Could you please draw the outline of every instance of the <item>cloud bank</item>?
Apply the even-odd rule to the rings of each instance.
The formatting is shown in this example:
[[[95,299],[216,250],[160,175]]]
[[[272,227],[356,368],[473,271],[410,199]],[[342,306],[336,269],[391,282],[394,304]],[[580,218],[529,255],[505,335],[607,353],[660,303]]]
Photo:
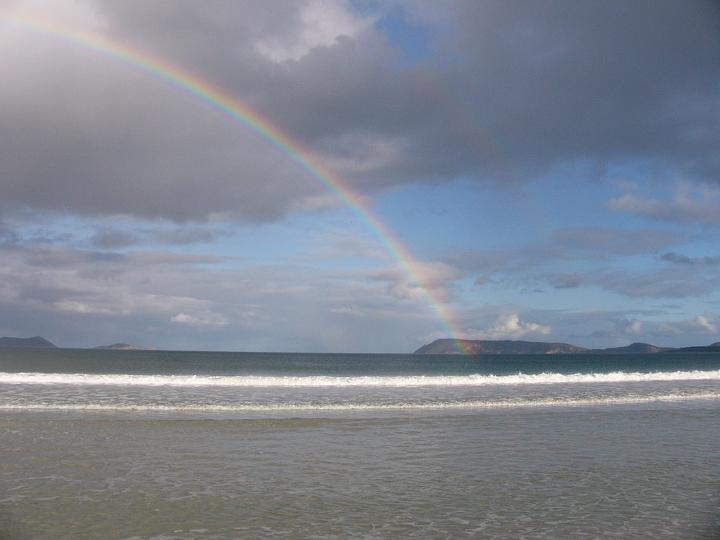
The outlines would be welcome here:
[[[504,183],[534,180],[555,166],[581,161],[603,164],[632,160],[657,163],[690,177],[719,180],[720,163],[714,148],[720,136],[720,100],[717,89],[720,72],[715,51],[720,50],[720,19],[717,6],[709,2],[639,1],[626,4],[552,1],[534,5],[516,1],[409,2],[397,4],[407,23],[426,29],[425,57],[414,63],[376,23],[388,15],[390,7],[358,12],[348,3],[336,1],[214,2],[210,6],[191,1],[88,2],[61,6],[51,3],[17,1],[5,5],[6,11],[35,12],[98,32],[191,70],[245,102],[331,166],[359,192],[369,193],[410,182],[463,178]],[[88,215],[121,214],[181,221],[227,216],[250,221],[273,220],[306,205],[324,189],[275,148],[201,102],[108,57],[29,30],[4,26],[0,51],[7,83],[0,88],[1,212],[30,208]],[[618,208],[661,215],[664,209],[623,197],[612,204]]]

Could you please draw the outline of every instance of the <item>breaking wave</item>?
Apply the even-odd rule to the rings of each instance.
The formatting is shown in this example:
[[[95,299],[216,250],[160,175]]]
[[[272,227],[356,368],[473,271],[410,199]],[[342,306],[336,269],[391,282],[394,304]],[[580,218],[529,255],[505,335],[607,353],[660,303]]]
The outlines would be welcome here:
[[[0,372],[0,384],[55,385],[93,386],[102,385],[124,386],[207,387],[384,387],[394,388],[411,387],[491,386],[496,385],[550,385],[554,384],[648,382],[703,380],[720,380],[720,370],[691,370],[693,371],[641,372],[582,373],[568,374],[552,373],[503,375],[419,376],[311,376],[179,375],[90,374],[34,373],[14,373]]]
[[[0,403],[0,410],[88,411],[169,412],[276,412],[329,411],[419,410],[476,409],[503,409],[524,408],[601,406],[702,401],[720,401],[720,393],[672,393],[660,395],[629,395],[613,397],[523,399],[501,400],[445,401],[378,403],[287,403],[267,404],[247,403],[223,405],[217,404],[157,404],[139,403],[135,404],[109,403]]]

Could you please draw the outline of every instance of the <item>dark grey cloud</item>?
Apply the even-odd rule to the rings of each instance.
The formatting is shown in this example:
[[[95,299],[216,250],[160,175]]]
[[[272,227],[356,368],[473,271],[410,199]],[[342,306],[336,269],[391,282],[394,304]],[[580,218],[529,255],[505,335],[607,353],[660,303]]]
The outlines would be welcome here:
[[[612,255],[634,255],[648,253],[653,253],[670,245],[679,243],[687,239],[681,234],[673,231],[655,230],[625,230],[614,228],[585,227],[561,229],[553,234],[552,243],[562,248],[574,251],[587,251]]]
[[[105,263],[115,263],[123,260],[125,255],[118,253],[106,251],[82,250],[78,249],[66,248],[58,246],[50,246],[38,248],[19,248],[15,252],[22,255],[26,264],[37,267],[60,268],[71,268],[84,263],[98,264]]]
[[[318,51],[289,66],[287,75],[301,82],[302,93],[277,96],[271,92],[260,106],[279,119],[288,119],[293,132],[334,156],[367,137],[396,144],[400,149],[394,159],[357,177],[389,182],[457,176],[520,180],[531,179],[557,164],[586,160],[602,164],[615,160],[654,160],[687,173],[717,178],[720,164],[712,148],[720,133],[719,92],[720,10],[710,2],[675,2],[670,0],[626,3],[553,1],[535,5],[519,1],[406,3],[406,10],[433,29],[433,56],[420,66],[402,70],[392,65],[392,54],[372,39],[348,40]],[[308,113],[320,109],[329,112],[313,122]]]
[[[569,289],[576,288],[583,284],[583,280],[582,276],[576,273],[562,273],[558,274],[549,276],[549,280],[552,286],[559,289]]]
[[[674,267],[642,272],[621,265],[607,266],[586,270],[581,273],[549,273],[535,277],[529,276],[522,279],[540,279],[548,282],[557,289],[565,289],[583,287],[594,287],[632,299],[663,298],[697,298],[715,293],[720,286],[720,276],[717,272],[698,269],[690,272],[687,268]]]
[[[98,228],[88,241],[94,248],[111,249],[123,248],[142,244],[179,245],[185,245],[210,242],[228,233],[224,231],[202,227],[185,226],[172,229],[157,230],[143,229],[123,230],[104,227]]]
[[[448,262],[466,272],[483,276],[484,281],[530,292],[538,292],[545,283],[557,289],[575,289],[586,287],[599,289],[634,299],[645,298],[681,298],[700,297],[717,291],[720,286],[720,258],[711,256],[692,258],[665,250],[673,246],[681,245],[690,239],[687,235],[670,231],[643,229],[598,228],[563,228],[554,232],[547,241],[511,249],[483,252],[461,253],[448,257]],[[656,259],[676,264],[655,269],[647,258],[650,254]],[[641,271],[629,258],[646,257]]]
[[[689,265],[693,265],[697,264],[714,266],[715,265],[720,265],[720,256],[689,257],[689,256],[672,252],[662,253],[660,258],[665,261],[677,264]]]
[[[404,5],[409,21],[418,20],[428,28],[430,57],[412,66],[370,20],[352,12],[349,3],[212,1],[212,6],[192,1],[104,2],[88,0],[87,6],[102,30],[120,41],[154,53],[213,81],[252,106],[322,158],[361,192],[405,182],[465,178],[520,181],[532,179],[556,165],[588,161],[604,167],[607,162],[653,161],[690,177],[719,178],[720,162],[714,147],[720,136],[719,75],[720,15],[714,2],[639,1],[631,2],[548,1],[540,4],[515,1],[410,2]],[[119,214],[184,221],[228,217],[257,221],[277,219],[293,209],[307,208],[325,189],[269,144],[196,101],[137,71],[99,56],[32,33],[10,32],[1,51],[6,83],[0,87],[1,213],[28,207],[85,215]],[[52,16],[62,18],[64,7],[55,6]]]
[[[487,276],[481,275],[477,276],[476,276],[473,282],[475,286],[482,286],[491,283],[491,278]]]
[[[551,271],[547,272],[531,272],[505,275],[505,281],[515,280],[521,283],[547,282],[556,289],[576,289],[580,287],[589,287],[620,295],[628,299],[646,299],[653,298],[664,299],[699,298],[715,293],[720,287],[720,273],[706,265],[690,266],[694,263],[680,260],[675,265],[655,270],[639,271],[630,265],[618,264],[605,264],[601,266],[586,268],[576,272]]]
[[[531,268],[541,269],[558,264],[597,262],[598,260],[621,259],[626,256],[653,254],[672,246],[679,245],[688,240],[687,235],[678,232],[649,229],[628,229],[604,227],[585,227],[581,228],[565,228],[554,231],[548,240],[516,248],[500,250],[456,253],[447,257],[448,262],[453,265],[473,272],[490,273],[514,273],[525,274]],[[562,272],[554,274],[550,281],[554,286],[578,284],[580,277],[575,273]]]
[[[693,260],[690,257],[672,252],[668,252],[661,255],[661,259],[670,262],[681,264],[693,264]]]
[[[633,298],[677,298],[700,297],[716,292],[720,286],[720,276],[715,272],[696,272],[692,273],[682,268],[670,268],[651,272],[640,272],[625,270],[617,270],[601,271],[588,276],[587,282],[601,287],[609,291]]]
[[[181,228],[156,232],[149,237],[149,241],[153,243],[176,245],[184,245],[209,242],[227,233],[206,228],[194,227],[189,228]]]
[[[17,243],[21,237],[15,229],[15,228],[1,221],[0,222],[0,245],[11,245]]]
[[[106,57],[30,31],[8,30],[1,53],[10,83],[0,87],[0,160],[2,164],[0,212],[10,212],[24,207],[87,215],[119,214],[184,221],[223,216],[252,220],[267,220],[279,217],[304,198],[322,191],[321,185],[255,133],[168,84]],[[175,17],[168,11],[155,31],[174,33],[172,22],[195,24],[190,12],[183,15],[180,5]],[[192,49],[192,43],[177,43],[179,50]],[[214,32],[207,30],[206,41],[213,43]],[[169,62],[178,61],[175,53],[167,52]],[[151,27],[154,10],[147,10]],[[227,71],[234,72],[236,66],[226,64]],[[121,36],[123,43],[131,42],[131,37]],[[244,78],[251,74],[239,66]],[[236,34],[226,31],[228,41]],[[109,29],[115,24],[106,18]]]
[[[91,237],[90,241],[93,246],[101,248],[108,249],[127,247],[139,243],[139,238],[134,234],[126,231],[110,230],[99,230]]]
[[[202,219],[221,214],[253,220],[272,219],[282,214],[298,200],[317,191],[318,184],[261,140],[186,97],[177,95],[157,82],[140,77],[91,57],[89,66],[84,65],[68,80],[68,74],[76,61],[65,57],[79,54],[75,50],[59,47],[47,52],[48,62],[55,61],[60,69],[34,74],[19,73],[13,80],[43,88],[64,88],[49,100],[44,90],[26,89],[21,99],[11,95],[16,89],[3,85],[0,94],[0,129],[5,131],[0,156],[3,166],[1,212],[25,207],[88,215],[124,214],[148,218],[164,218],[179,221]],[[24,55],[18,55],[14,61],[24,62]]]
[[[473,122],[490,130],[502,144],[510,160],[526,171],[541,170],[562,161],[583,160],[600,161],[641,158],[658,161],[686,172],[719,179],[720,161],[712,149],[720,127],[718,103],[720,75],[720,5],[709,1],[664,1],[606,2],[552,0],[540,3],[501,0],[485,2],[422,2],[427,24],[442,20],[446,30],[436,46],[451,57],[456,68],[450,80],[465,82],[459,93]]]

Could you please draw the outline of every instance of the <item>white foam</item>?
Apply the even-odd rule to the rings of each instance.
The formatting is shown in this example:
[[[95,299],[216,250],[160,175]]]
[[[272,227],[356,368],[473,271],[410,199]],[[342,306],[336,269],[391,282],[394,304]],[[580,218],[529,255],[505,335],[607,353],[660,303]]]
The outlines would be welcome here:
[[[0,410],[76,411],[141,412],[291,412],[314,411],[350,411],[397,410],[498,409],[558,407],[608,406],[616,405],[703,401],[720,401],[720,393],[675,394],[641,396],[635,395],[600,398],[574,399],[551,398],[532,400],[513,400],[499,401],[495,400],[419,402],[378,404],[368,403],[318,404],[304,403],[256,404],[214,405],[210,404],[196,405],[128,404],[109,404],[89,403],[85,404],[9,403],[0,403]]]
[[[146,375],[112,374],[12,373],[0,372],[0,384],[69,385],[163,386],[180,387],[389,387],[527,385],[531,384],[542,385],[555,384],[681,381],[694,380],[720,380],[720,370],[693,370],[643,373],[637,372],[584,373],[567,374],[551,373],[532,374],[496,375],[404,376],[251,376],[238,375],[224,376],[192,375]]]

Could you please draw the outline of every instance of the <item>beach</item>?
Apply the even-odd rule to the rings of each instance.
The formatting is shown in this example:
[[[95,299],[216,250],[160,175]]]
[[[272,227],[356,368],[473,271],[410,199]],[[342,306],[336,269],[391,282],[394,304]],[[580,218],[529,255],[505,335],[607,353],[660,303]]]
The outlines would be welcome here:
[[[2,538],[141,538],[146,539],[239,538],[712,538],[720,530],[717,511],[720,459],[715,447],[720,439],[718,375],[720,360],[713,356],[632,358],[526,357],[471,359],[459,357],[418,358],[411,355],[267,355],[196,353],[66,351],[3,353],[0,378],[0,422],[3,444],[0,510]]]

